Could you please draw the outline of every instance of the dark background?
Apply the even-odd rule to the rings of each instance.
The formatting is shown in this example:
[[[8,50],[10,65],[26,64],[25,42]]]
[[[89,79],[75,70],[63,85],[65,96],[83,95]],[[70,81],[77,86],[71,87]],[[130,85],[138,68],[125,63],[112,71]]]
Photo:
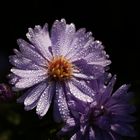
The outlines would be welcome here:
[[[45,2],[38,1],[30,2],[21,1],[17,2],[10,2],[6,1],[0,5],[0,82],[7,82],[6,76],[9,72],[9,69],[11,66],[8,61],[8,56],[12,54],[13,48],[18,48],[16,42],[17,38],[26,38],[25,35],[27,32],[28,27],[34,27],[34,25],[42,25],[46,22],[51,26],[54,20],[58,19],[65,18],[68,23],[72,22],[76,25],[77,29],[82,27],[86,27],[88,31],[92,31],[95,39],[102,41],[108,54],[109,54],[112,61],[110,73],[117,74],[118,80],[116,86],[118,88],[121,84],[128,83],[132,84],[131,90],[134,91],[134,102],[137,108],[136,116],[138,121],[134,124],[138,134],[140,131],[139,120],[140,114],[139,110],[140,100],[140,71],[139,64],[140,56],[138,39],[136,35],[137,28],[136,25],[138,17],[136,9],[136,5],[133,0],[133,2],[129,2],[123,3],[119,1],[108,2],[104,1],[76,1],[50,1],[46,0]],[[29,112],[25,112],[22,105],[18,105],[14,103],[6,104],[0,104],[0,140],[14,140],[18,139],[22,140],[35,139],[42,140],[53,139],[53,136],[56,132],[55,128],[59,127],[58,125],[53,123],[49,112],[43,120],[39,120],[34,111]],[[139,139],[138,137],[134,139]]]

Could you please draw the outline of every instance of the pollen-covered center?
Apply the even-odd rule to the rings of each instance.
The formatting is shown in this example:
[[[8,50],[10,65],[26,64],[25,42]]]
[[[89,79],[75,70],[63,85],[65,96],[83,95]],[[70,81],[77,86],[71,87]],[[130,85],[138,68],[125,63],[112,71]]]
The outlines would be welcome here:
[[[57,80],[61,80],[59,81],[70,79],[72,75],[72,65],[67,59],[62,56],[58,57],[56,57],[52,59],[53,60],[49,62],[48,71],[48,73],[51,79]]]

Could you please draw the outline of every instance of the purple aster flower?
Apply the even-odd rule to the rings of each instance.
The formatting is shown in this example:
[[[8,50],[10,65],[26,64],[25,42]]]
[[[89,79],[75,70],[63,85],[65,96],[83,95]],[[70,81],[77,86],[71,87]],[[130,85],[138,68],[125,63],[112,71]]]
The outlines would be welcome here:
[[[2,102],[13,101],[11,100],[15,98],[13,97],[15,97],[10,88],[10,87],[5,84],[0,84],[0,102]]]
[[[46,23],[43,27],[37,26],[33,29],[29,28],[29,32],[27,33],[27,37],[31,43],[29,43],[21,39],[17,40],[20,50],[14,50],[15,54],[16,55],[10,56],[10,61],[14,66],[11,70],[10,79],[10,83],[13,84],[15,89],[18,90],[25,89],[29,88],[25,94],[18,99],[19,102],[24,102],[25,108],[26,110],[30,110],[36,107],[36,113],[41,117],[45,115],[48,110],[53,98],[54,104],[54,117],[57,121],[61,119],[66,120],[69,115],[69,110],[67,104],[67,94],[71,94],[82,100],[90,101],[93,99],[87,95],[93,94],[93,91],[88,88],[83,81],[93,79],[99,77],[106,70],[106,66],[110,64],[110,60],[108,60],[108,55],[105,53],[103,45],[99,41],[95,41],[93,37],[91,32],[86,32],[83,28],[76,31],[74,24],[66,24],[66,22],[63,18],[61,21],[56,20],[53,24],[50,35],[48,31],[48,26]]]
[[[122,140],[121,136],[128,136],[132,137],[135,136],[135,132],[131,124],[136,119],[130,114],[135,111],[135,107],[134,106],[129,104],[129,100],[131,99],[131,95],[132,95],[128,90],[129,86],[128,85],[124,85],[122,86],[112,94],[113,87],[115,83],[116,79],[116,76],[113,77],[107,85],[103,84],[105,79],[104,80],[103,75],[100,79],[92,81],[90,84],[92,85],[94,82],[94,89],[96,88],[97,93],[94,97],[94,99],[92,103],[87,103],[76,99],[69,101],[69,105],[72,111],[72,117],[67,120],[65,125],[58,134],[59,136],[66,135],[66,134],[71,136],[71,140]],[[109,76],[107,76],[106,82],[111,77]]]

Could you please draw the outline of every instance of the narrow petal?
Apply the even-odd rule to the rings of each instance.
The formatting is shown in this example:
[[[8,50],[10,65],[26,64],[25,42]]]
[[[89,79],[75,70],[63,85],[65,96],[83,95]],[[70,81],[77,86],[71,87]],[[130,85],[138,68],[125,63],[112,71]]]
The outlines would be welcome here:
[[[72,95],[80,100],[84,101],[85,102],[91,102],[94,100],[92,98],[85,94],[79,89],[74,85],[73,86],[72,82],[68,82],[67,86],[68,90],[67,93],[69,91],[71,95]]]
[[[36,84],[41,82],[47,78],[46,76],[40,76],[38,77],[23,78],[21,79],[15,84],[15,87],[21,89],[28,88]]]
[[[63,18],[61,21],[56,20],[53,25],[51,30],[51,34],[52,48],[53,54],[56,56],[60,56],[61,54],[62,43],[64,42],[64,37],[65,33],[64,35],[66,27],[66,22]]]
[[[56,86],[56,91],[55,100],[57,101],[58,107],[61,117],[63,121],[66,121],[69,117],[70,116],[68,107],[67,103],[66,96],[62,87],[63,86],[57,83]]]
[[[20,69],[32,69],[30,70],[34,69],[38,69],[41,67],[34,62],[34,61],[27,58],[19,51],[16,49],[14,49],[14,53],[17,55],[13,55],[9,57],[9,60],[11,64]]]
[[[79,78],[85,80],[90,80],[95,78],[93,76],[89,76],[85,74],[83,74],[79,72],[80,73],[73,73],[73,76],[77,78]]]
[[[124,113],[125,114],[113,114],[111,115],[112,119],[112,122],[115,123],[123,122],[126,123],[130,123],[136,121],[136,118],[132,116],[128,115]]]
[[[104,50],[104,47],[101,42],[97,40],[98,41],[94,41],[94,43],[90,46],[89,47],[87,50],[87,54],[89,50],[89,54],[85,57],[85,60],[88,62],[86,63],[92,64],[105,66],[109,65],[111,61],[106,59],[110,58],[109,57]]]
[[[52,28],[51,32],[52,48],[55,56],[56,55],[61,55],[66,56],[66,55],[68,52],[70,48],[72,41],[74,37],[75,31],[75,26],[74,24],[70,24],[68,25],[64,19],[61,19],[61,21],[56,20],[53,25]]]
[[[104,104],[105,104],[105,103],[111,96],[115,82],[116,82],[116,75],[114,75],[107,86],[103,94],[102,95],[101,103]]]
[[[59,109],[58,102],[55,97],[53,101],[54,102],[53,109],[53,118],[55,122],[60,123],[62,120],[61,115]]]
[[[12,73],[11,72],[8,76],[9,80],[10,78],[9,83],[13,85],[14,85],[18,82],[20,78],[16,75]]]
[[[89,78],[95,79],[101,76],[104,72],[105,71],[103,67],[102,66],[92,65],[88,64],[84,59],[79,59],[81,60],[76,61],[73,63],[75,66],[79,71],[79,72],[88,76],[89,76]]]
[[[46,23],[43,28],[43,29],[39,26],[35,26],[35,28],[33,29],[29,28],[29,31],[26,36],[27,36],[27,37],[35,47],[44,57],[45,58],[49,60],[52,58],[51,53],[50,53],[48,48],[50,47],[48,46],[52,46],[48,31],[48,26]]]
[[[112,138],[112,140],[123,140],[121,135],[119,135],[116,133],[112,131],[110,132],[109,133]]]
[[[33,88],[33,89],[30,90],[30,88],[27,92],[28,94],[25,100],[24,101],[24,105],[26,106],[30,105],[38,99],[46,87],[46,83],[42,82],[44,83],[41,83]]]
[[[133,127],[129,126],[131,125],[123,124],[113,124],[111,127],[112,130],[119,134],[123,136],[126,136],[135,137],[136,135],[135,131],[134,131]]]
[[[95,65],[99,65],[104,67],[111,64],[111,61],[109,60],[101,60],[103,61],[98,61],[91,63],[87,63],[90,64]]]
[[[91,80],[87,82],[87,85],[92,88],[92,89],[98,93],[102,93],[100,94],[104,93],[105,89],[106,89],[106,85],[108,82],[108,80],[109,82],[111,77],[112,77],[110,73],[105,73],[103,74],[99,77],[97,79]]]
[[[22,95],[17,99],[17,103],[24,103],[24,101],[28,94],[28,92],[27,92]]]
[[[80,132],[82,131],[79,131],[73,135],[70,139],[71,140],[85,140],[83,137],[82,133]]]
[[[95,39],[91,38],[84,44],[83,45],[81,48],[80,45],[76,47],[78,48],[74,51],[69,59],[73,62],[86,57],[90,52],[90,50],[89,52],[87,48],[90,46],[91,46],[91,44],[95,41],[93,40]]]
[[[69,49],[69,51],[67,55],[67,58],[73,60],[71,61],[75,60],[75,56],[77,60],[77,54],[83,50],[89,43],[92,39],[93,41],[92,33],[90,32],[84,33],[87,31],[83,28],[81,29],[79,29],[75,34],[73,38],[73,40]],[[78,57],[81,58],[81,57],[82,56]]]
[[[128,90],[130,86],[131,85],[127,85],[126,84],[122,85],[118,90],[116,90],[112,96],[112,98],[116,99],[117,100],[122,100],[124,102],[128,102],[133,98],[134,94],[133,92],[129,92]]]
[[[13,56],[9,56],[9,62],[14,66],[17,68],[22,69],[26,69],[35,70],[40,68],[40,66],[36,64],[31,60],[24,57],[23,56],[19,57],[16,55],[11,55]]]
[[[63,46],[65,47],[61,47],[62,49],[62,53],[65,57],[66,56],[69,50],[71,45],[74,38],[75,31],[76,29],[75,30],[75,26],[72,22],[71,24],[68,25],[67,23],[65,32]]]
[[[95,140],[95,134],[94,130],[90,127],[89,132],[89,140]]]
[[[75,99],[76,98],[72,99],[69,99],[68,101],[68,105],[70,109],[72,114],[75,118],[79,118],[79,116],[78,112],[81,112],[83,115],[85,112],[84,108],[85,109],[87,105],[87,104],[84,103],[86,102],[81,102],[81,99],[80,101]]]
[[[24,107],[25,110],[28,111],[33,109],[37,106],[38,100],[38,98],[36,101],[31,104]]]
[[[65,125],[64,126],[60,131],[60,132],[57,134],[61,136],[66,135],[72,135],[77,131],[79,127],[75,125],[77,124],[76,123],[74,119],[72,118],[68,118]]]
[[[93,98],[94,98],[95,92],[96,91],[94,91],[89,87],[85,84],[73,78],[72,80],[72,84],[75,86],[84,93]]]
[[[113,105],[108,108],[108,110],[114,113],[115,114],[121,114],[119,115],[126,113],[124,114],[128,113],[131,114],[129,113],[134,113],[136,110],[135,106],[127,104],[118,104],[120,103]]]
[[[101,43],[100,41],[93,41],[95,40],[91,37],[89,37],[89,39],[86,43],[81,49],[80,51],[79,49],[79,52],[72,56],[71,59],[72,62],[76,61],[80,59],[85,59],[87,63],[92,64],[94,64],[95,62],[95,64],[100,61],[100,64],[102,64],[102,66],[106,66],[106,64],[107,60],[105,63],[105,59],[106,61],[108,57],[109,57],[103,49],[104,49],[104,48]]]
[[[43,70],[44,69],[40,70],[22,70],[14,68],[13,69],[12,67],[11,72],[18,76],[25,78],[35,77],[42,76],[47,74],[47,71]]]
[[[97,79],[98,86],[99,88],[98,92],[103,93],[104,93],[107,86],[106,85],[108,82],[109,84],[109,80],[110,81],[112,77],[111,73],[105,72],[107,73],[104,73],[101,77],[100,75],[99,79]]]
[[[21,52],[25,57],[31,60],[37,64],[40,65],[45,66],[47,61],[48,60],[46,60],[42,57],[43,56],[39,54],[37,50],[33,47],[31,47],[32,45],[21,39],[17,39],[19,40],[17,41]]]
[[[54,93],[54,86],[55,85],[52,84],[48,85],[48,86],[43,92],[39,100],[37,105],[36,112],[40,117],[43,117],[47,112],[49,108],[52,101],[52,100]]]
[[[75,133],[70,139],[71,140],[77,140],[76,135]]]

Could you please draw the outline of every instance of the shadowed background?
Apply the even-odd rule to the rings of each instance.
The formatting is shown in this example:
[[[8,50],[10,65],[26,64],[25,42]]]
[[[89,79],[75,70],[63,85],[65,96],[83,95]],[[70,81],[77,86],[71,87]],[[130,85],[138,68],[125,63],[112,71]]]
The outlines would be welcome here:
[[[133,102],[136,104],[137,110],[136,114],[137,122],[134,124],[137,132],[139,133],[140,129],[139,123],[140,111],[139,113],[140,97],[140,79],[139,56],[140,54],[137,41],[136,34],[136,11],[133,9],[136,9],[134,3],[127,3],[123,4],[118,1],[109,2],[93,1],[76,2],[70,1],[51,1],[46,0],[45,2],[35,1],[32,3],[25,3],[21,1],[14,3],[10,2],[6,2],[0,5],[0,15],[1,19],[0,24],[1,24],[0,37],[0,80],[1,84],[3,82],[7,83],[6,75],[8,74],[11,67],[8,61],[8,56],[13,54],[13,48],[18,48],[16,41],[19,38],[23,38],[27,40],[25,35],[27,32],[28,27],[33,27],[36,25],[44,25],[46,21],[49,25],[50,28],[55,19],[65,18],[68,24],[69,23],[73,22],[76,26],[77,29],[84,27],[89,31],[92,31],[95,39],[102,41],[105,47],[105,49],[110,56],[112,63],[110,67],[110,72],[117,75],[118,79],[115,88],[117,88],[121,85],[125,83],[131,83],[132,85],[131,89],[134,93],[134,98]],[[51,116],[51,108],[45,117],[41,120],[36,116],[35,111],[25,112],[22,105],[16,104],[14,100],[13,102],[7,103],[0,103],[0,140],[27,140],[32,139],[45,140],[49,140],[55,139],[54,135],[60,127],[60,125],[54,123]],[[125,138],[129,140],[133,138]],[[133,139],[138,139],[138,137]]]

